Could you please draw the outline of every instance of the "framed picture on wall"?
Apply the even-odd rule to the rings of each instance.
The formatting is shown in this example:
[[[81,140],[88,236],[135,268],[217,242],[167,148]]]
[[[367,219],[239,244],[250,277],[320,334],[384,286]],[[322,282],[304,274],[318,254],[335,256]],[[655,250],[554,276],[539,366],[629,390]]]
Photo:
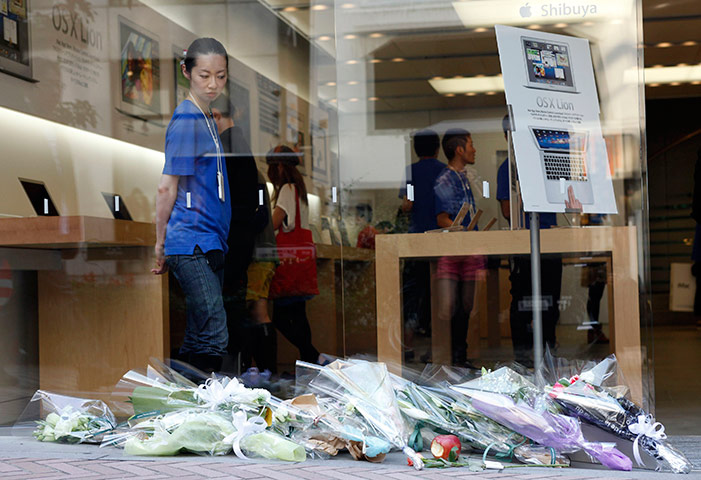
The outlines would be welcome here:
[[[310,152],[312,177],[315,182],[320,182],[324,184],[328,184],[330,171],[329,164],[328,122],[328,112],[313,107],[310,124]]]
[[[31,81],[36,81],[32,78],[31,41],[27,0],[0,0],[0,71]]]
[[[123,17],[119,16],[120,74],[120,101],[122,109],[126,114],[151,116],[155,114],[160,118],[161,113],[160,88],[160,66],[159,43],[158,37]]]
[[[184,49],[173,45],[173,63],[174,85],[174,99],[175,103],[173,109],[174,110],[182,101],[186,99],[189,93],[189,81],[182,72],[181,63],[185,59]]]

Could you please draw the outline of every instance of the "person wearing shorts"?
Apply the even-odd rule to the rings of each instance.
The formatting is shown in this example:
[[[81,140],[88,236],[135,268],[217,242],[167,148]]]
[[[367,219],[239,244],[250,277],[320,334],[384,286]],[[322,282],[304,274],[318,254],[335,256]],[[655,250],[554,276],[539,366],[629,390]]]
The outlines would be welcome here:
[[[451,336],[452,364],[471,367],[467,359],[467,344],[466,340],[470,314],[474,304],[475,281],[485,270],[485,256],[459,256],[457,257],[442,257],[438,259],[436,273],[437,291],[437,317],[440,325],[451,324]],[[465,170],[466,165],[475,163],[475,150],[470,133],[462,129],[450,129],[445,134],[442,141],[443,150],[449,161],[448,165],[437,178],[434,187],[436,218],[439,227],[449,227],[465,202],[470,210],[463,222],[464,227],[469,224],[475,213],[475,200]],[[458,301],[462,307],[461,315],[456,315]]]

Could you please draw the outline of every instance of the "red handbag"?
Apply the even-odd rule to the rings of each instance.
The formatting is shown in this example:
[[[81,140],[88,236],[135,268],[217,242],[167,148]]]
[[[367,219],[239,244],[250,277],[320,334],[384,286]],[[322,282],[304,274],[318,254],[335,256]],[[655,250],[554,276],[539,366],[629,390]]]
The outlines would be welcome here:
[[[301,228],[299,194],[295,191],[296,206],[295,227],[291,232],[283,232],[282,227],[276,237],[277,251],[279,263],[270,286],[269,297],[273,299],[284,297],[319,295],[317,280],[316,251],[311,230]]]

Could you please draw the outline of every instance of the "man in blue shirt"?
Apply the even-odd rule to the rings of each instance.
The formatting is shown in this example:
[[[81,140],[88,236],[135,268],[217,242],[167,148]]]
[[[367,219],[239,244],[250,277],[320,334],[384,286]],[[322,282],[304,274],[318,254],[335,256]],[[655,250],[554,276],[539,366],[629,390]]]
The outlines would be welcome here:
[[[510,308],[510,321],[512,341],[516,361],[528,367],[533,367],[532,353],[533,341],[531,298],[532,293],[530,256],[512,256],[510,264],[510,275],[512,302]],[[543,307],[542,312],[543,341],[553,349],[556,344],[556,325],[559,318],[559,303],[561,290],[562,262],[560,255],[553,256],[541,255],[541,287]],[[509,160],[508,158],[499,166],[497,178],[497,196],[504,218],[510,220],[510,203]],[[540,213],[540,229],[547,229],[557,225],[556,213]],[[505,138],[510,127],[509,115],[506,115],[501,122]],[[526,215],[526,228],[530,229],[530,218]]]
[[[475,287],[475,281],[479,275],[483,274],[485,266],[485,257],[478,255],[471,256],[441,257],[437,260],[436,275],[438,305],[436,311],[439,324],[451,326],[451,342],[452,364],[473,368],[467,359],[467,345],[466,341],[469,317],[473,307]],[[470,133],[462,129],[451,129],[445,132],[442,142],[444,153],[450,162],[437,178],[434,186],[436,221],[439,227],[450,227],[464,203],[470,209],[462,222],[463,227],[469,225],[476,212],[475,199],[464,168],[469,164],[474,164],[476,151]],[[456,315],[458,303],[462,306],[462,312]]]
[[[411,215],[409,233],[420,233],[437,228],[435,212],[433,188],[436,179],[440,172],[445,168],[445,164],[437,159],[440,146],[440,138],[434,130],[424,129],[413,134],[413,147],[419,161],[407,167],[406,180],[399,193],[402,200],[402,211]],[[416,260],[406,260],[403,273],[403,288],[404,308],[407,331],[405,339],[409,345],[411,341],[411,334],[415,329],[427,335],[430,330],[431,315],[430,294],[430,267],[428,261]],[[407,195],[406,183],[413,186],[413,198],[409,199]]]

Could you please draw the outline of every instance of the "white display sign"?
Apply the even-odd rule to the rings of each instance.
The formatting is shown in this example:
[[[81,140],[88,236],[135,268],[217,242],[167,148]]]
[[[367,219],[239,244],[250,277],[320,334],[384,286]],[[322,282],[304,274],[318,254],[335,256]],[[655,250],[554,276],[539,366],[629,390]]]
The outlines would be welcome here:
[[[584,213],[617,214],[606,145],[601,131],[599,103],[588,41],[584,39],[498,25],[496,31],[507,104],[511,106],[514,130],[512,136],[524,208],[527,212],[564,212],[568,209],[580,210]]]

